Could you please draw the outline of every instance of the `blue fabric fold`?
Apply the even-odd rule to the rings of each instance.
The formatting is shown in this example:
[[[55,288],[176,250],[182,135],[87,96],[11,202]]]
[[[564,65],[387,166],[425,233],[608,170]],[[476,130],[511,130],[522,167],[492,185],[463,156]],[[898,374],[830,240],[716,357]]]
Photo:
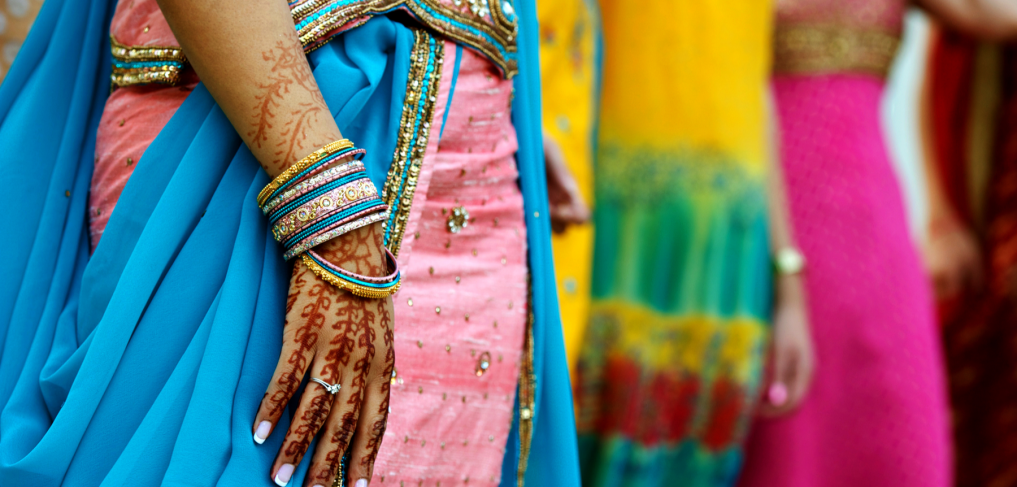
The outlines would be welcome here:
[[[97,127],[109,89],[110,58],[107,31],[115,3],[109,0],[48,0],[0,91],[0,169],[8,178],[7,228],[0,252],[0,486],[29,486],[270,486],[269,469],[282,437],[276,434],[257,449],[249,433],[258,405],[278,359],[289,270],[254,198],[268,179],[205,88],[199,83],[139,161],[93,255],[89,256],[86,209]],[[516,4],[523,21],[520,58],[526,68],[517,79],[514,115],[520,139],[519,166],[528,219],[534,298],[538,403],[527,481],[528,485],[579,485],[570,395],[553,281],[539,120],[539,89],[532,1]],[[397,136],[413,42],[412,29],[381,15],[310,54],[313,72],[342,132],[368,151],[367,172],[379,189],[383,186]],[[507,448],[505,485],[515,485],[519,438],[515,435]],[[308,455],[290,484],[299,485],[307,469]],[[287,427],[292,406],[280,423]]]

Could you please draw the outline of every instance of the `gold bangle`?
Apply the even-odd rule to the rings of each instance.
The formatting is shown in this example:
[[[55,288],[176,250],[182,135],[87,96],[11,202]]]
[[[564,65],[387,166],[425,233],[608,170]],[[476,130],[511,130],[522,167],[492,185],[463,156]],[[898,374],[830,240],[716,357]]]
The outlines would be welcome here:
[[[275,190],[284,185],[297,175],[308,167],[319,161],[323,158],[338,151],[354,147],[353,143],[347,139],[343,139],[330,143],[310,154],[289,167],[269,183],[259,194],[257,199],[259,206],[264,206],[268,198]]]
[[[374,299],[386,298],[395,294],[399,289],[401,284],[401,280],[394,282],[392,286],[380,289],[377,289],[359,285],[355,283],[340,279],[323,268],[306,254],[301,254],[301,258],[304,264],[317,276],[323,280],[336,287],[347,291],[357,296],[365,298]]]
[[[787,276],[791,276],[799,274],[805,270],[806,264],[805,256],[797,249],[792,247],[784,247],[777,250],[773,258],[774,269],[778,275]]]

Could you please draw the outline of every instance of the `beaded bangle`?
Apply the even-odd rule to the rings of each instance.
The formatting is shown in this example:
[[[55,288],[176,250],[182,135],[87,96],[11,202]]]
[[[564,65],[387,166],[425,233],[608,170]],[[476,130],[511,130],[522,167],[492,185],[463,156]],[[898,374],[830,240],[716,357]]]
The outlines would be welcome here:
[[[399,288],[401,284],[401,278],[398,263],[393,254],[386,247],[385,251],[388,262],[393,271],[388,276],[378,277],[363,276],[346,270],[327,261],[312,250],[300,255],[305,265],[320,278],[339,288],[344,289],[357,296],[368,298],[383,298],[393,295]]]
[[[283,256],[285,260],[289,260],[318,245],[370,224],[385,220],[388,216],[387,210],[379,212],[377,207],[355,208],[356,213],[337,215],[331,225],[317,227],[300,232],[300,236],[284,243],[286,250]]]
[[[285,204],[318,187],[359,171],[364,171],[364,167],[361,162],[354,160],[328,169],[320,172],[309,178],[293,185],[289,188],[270,199],[262,208],[264,214],[268,216],[277,206]]]
[[[376,209],[378,199],[372,183],[360,181],[342,186],[326,193],[289,213],[278,221],[274,222],[272,231],[274,236],[287,247],[307,236],[303,231],[309,228],[317,228],[319,232],[326,227],[331,227],[343,224],[342,220],[346,220],[365,209]],[[358,199],[356,195],[365,193],[370,194],[373,198]],[[296,240],[290,240],[292,235],[303,234]],[[329,222],[323,227],[317,227],[318,222]],[[338,220],[332,219],[337,215],[346,215]],[[372,199],[375,203],[362,206],[366,203],[372,203]],[[365,187],[371,188],[365,192]]]
[[[259,194],[257,199],[259,206],[264,206],[266,202],[274,192],[285,187],[286,184],[297,178],[298,175],[328,156],[343,150],[353,148],[353,143],[347,139],[342,139],[326,145],[320,149],[313,152],[288,168],[267,185]]]
[[[391,275],[377,278],[358,275],[327,262],[311,249],[316,246],[353,230],[388,219],[388,206],[380,199],[377,189],[367,176],[364,165],[360,161],[366,152],[362,149],[356,149],[350,141],[344,139],[329,144],[297,162],[268,184],[258,195],[258,203],[272,226],[272,236],[285,247],[283,258],[288,261],[297,256],[317,275],[327,282],[361,297],[378,298],[390,296],[398,290],[400,281],[398,265],[394,256],[386,249],[387,260],[395,270]],[[336,162],[353,155],[353,160],[332,166]]]

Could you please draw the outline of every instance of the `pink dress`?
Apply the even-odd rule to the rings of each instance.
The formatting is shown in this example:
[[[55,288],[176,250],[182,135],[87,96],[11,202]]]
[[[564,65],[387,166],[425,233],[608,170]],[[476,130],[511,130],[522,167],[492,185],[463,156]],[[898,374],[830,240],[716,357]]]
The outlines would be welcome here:
[[[806,487],[845,486],[946,487],[950,481],[950,457],[945,373],[935,327],[931,295],[908,230],[902,198],[882,138],[879,112],[885,71],[893,57],[905,2],[898,0],[805,0],[780,3],[776,38],[776,76],[774,87],[782,139],[781,152],[795,237],[809,262],[805,277],[817,364],[811,391],[799,409],[780,419],[759,419],[749,437],[742,487]]]
[[[520,378],[528,315],[527,236],[515,157],[517,142],[511,115],[512,83],[485,57],[438,37],[443,68],[432,98],[418,89],[415,96],[426,96],[433,116],[428,128],[415,136],[427,142],[398,254],[403,284],[394,298],[396,373],[392,379],[390,415],[371,484],[398,486],[471,485],[498,486]],[[121,193],[145,151],[187,97],[198,79],[189,69],[182,73],[178,87],[155,84],[118,87],[108,99],[97,135],[96,160],[90,193],[89,224],[93,252]],[[110,31],[120,44],[137,47],[174,47],[178,45],[154,0],[120,0]],[[454,209],[465,209],[469,216],[455,234],[449,224]],[[421,82],[410,78],[411,90]],[[371,154],[367,157],[388,157],[392,154]],[[415,58],[434,54],[413,52]]]

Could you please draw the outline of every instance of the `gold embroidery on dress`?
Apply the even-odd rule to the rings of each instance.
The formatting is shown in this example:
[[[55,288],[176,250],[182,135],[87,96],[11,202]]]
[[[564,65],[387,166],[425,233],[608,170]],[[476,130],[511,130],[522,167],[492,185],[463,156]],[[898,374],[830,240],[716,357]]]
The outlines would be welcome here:
[[[875,30],[866,30],[835,25],[799,25],[778,26],[775,32],[774,43],[774,71],[778,73],[797,74],[814,74],[848,72],[866,73],[886,77],[898,49],[899,37],[883,31]]]
[[[111,35],[110,39],[113,62],[111,81],[114,87],[120,87],[140,84],[155,83],[174,85],[179,82],[180,74],[185,68],[187,61],[180,47],[140,46],[127,46],[118,42]]]
[[[516,48],[517,26],[515,12],[511,2],[507,0],[452,0],[452,5],[436,0],[307,0],[291,6],[291,13],[301,41],[308,53],[328,42],[336,33],[361,25],[373,15],[382,14],[396,10],[406,10],[429,28],[445,37],[468,46],[482,53],[501,69],[507,78],[517,73]]]
[[[390,207],[390,216],[385,225],[385,244],[394,255],[398,255],[409,218],[411,206],[428,142],[438,93],[444,56],[444,42],[432,36],[424,29],[414,29],[415,42],[411,54],[411,64],[407,84],[407,88],[395,151],[383,191],[382,199]]]
[[[517,474],[517,487],[524,487],[524,478],[527,468],[532,439],[533,419],[535,403],[536,377],[534,373],[533,325],[535,317],[533,309],[532,288],[532,281],[528,286],[528,316],[523,351],[523,359],[520,370],[519,387],[519,423],[520,453]]]

